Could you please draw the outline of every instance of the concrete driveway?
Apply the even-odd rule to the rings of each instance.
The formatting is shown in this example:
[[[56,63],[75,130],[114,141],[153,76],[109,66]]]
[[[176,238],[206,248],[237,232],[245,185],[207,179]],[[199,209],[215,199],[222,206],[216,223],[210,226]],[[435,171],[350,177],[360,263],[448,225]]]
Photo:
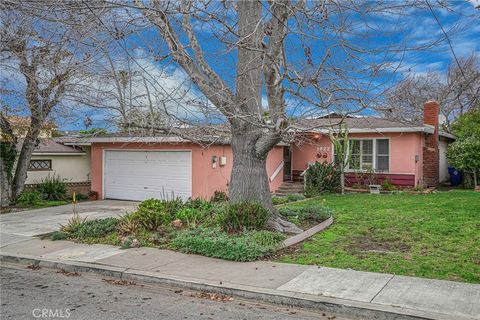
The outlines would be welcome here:
[[[72,205],[65,205],[61,206],[4,214],[0,215],[0,248],[9,244],[29,240],[33,237],[58,230],[60,224],[66,224],[68,220],[72,217]],[[78,204],[78,211],[81,216],[90,219],[121,216],[128,212],[134,211],[139,202],[122,201],[116,200],[102,200],[100,201],[94,201],[82,202]]]

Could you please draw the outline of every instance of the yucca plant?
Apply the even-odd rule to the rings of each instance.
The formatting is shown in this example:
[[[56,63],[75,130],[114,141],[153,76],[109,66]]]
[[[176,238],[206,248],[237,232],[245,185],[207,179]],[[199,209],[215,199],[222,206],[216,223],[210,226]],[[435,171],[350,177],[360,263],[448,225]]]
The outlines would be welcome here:
[[[60,225],[60,231],[69,234],[73,234],[79,229],[81,225],[85,223],[86,219],[86,217],[83,218],[79,215],[77,206],[78,202],[77,198],[76,197],[76,193],[74,192],[72,196],[72,207],[73,215],[68,221],[66,225]]]
[[[54,201],[61,200],[65,199],[67,191],[66,186],[64,182],[59,176],[54,174],[53,176],[48,176],[42,180],[42,181],[37,187],[37,189],[45,200],[50,200]]]

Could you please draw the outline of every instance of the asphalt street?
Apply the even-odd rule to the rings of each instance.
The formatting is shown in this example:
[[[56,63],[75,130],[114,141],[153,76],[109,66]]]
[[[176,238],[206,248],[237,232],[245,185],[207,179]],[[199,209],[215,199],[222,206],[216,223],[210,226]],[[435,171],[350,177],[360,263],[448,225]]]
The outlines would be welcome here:
[[[123,282],[90,274],[77,274],[47,269],[34,270],[24,266],[10,265],[5,265],[0,268],[1,301],[0,318],[4,320],[11,319],[114,319],[257,319],[346,319],[330,314],[272,305],[225,296],[189,291],[149,284]]]

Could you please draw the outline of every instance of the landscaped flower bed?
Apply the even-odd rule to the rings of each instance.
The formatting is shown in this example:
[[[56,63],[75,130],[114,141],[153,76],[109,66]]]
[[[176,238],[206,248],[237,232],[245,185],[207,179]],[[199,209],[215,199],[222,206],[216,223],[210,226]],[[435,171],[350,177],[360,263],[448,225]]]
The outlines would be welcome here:
[[[95,243],[117,245],[124,248],[145,246],[177,250],[182,252],[199,254],[222,259],[238,261],[253,261],[274,254],[281,246],[287,235],[277,232],[265,230],[270,213],[260,205],[252,203],[243,203],[231,204],[225,201],[217,202],[211,202],[199,199],[184,202],[180,199],[166,200],[150,199],[141,203],[136,211],[119,218],[109,218],[93,220],[85,220],[76,215],[65,225],[49,236],[53,240],[61,240],[65,239],[85,243]],[[317,204],[317,206],[298,206],[291,209],[283,208],[279,210],[286,218],[302,227],[307,228],[328,218],[331,213],[329,209]]]

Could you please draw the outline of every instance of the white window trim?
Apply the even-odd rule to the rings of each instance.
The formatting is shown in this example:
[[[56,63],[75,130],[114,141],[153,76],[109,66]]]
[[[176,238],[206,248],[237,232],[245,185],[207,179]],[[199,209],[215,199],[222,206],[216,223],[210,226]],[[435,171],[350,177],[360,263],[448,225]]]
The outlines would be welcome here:
[[[349,142],[351,140],[372,140],[373,142],[373,159],[372,163],[374,170],[374,172],[377,172],[376,168],[377,166],[377,140],[388,140],[389,147],[388,150],[389,170],[387,171],[378,171],[378,173],[383,173],[387,174],[391,172],[391,138],[387,137],[381,137],[377,138],[349,138]],[[367,172],[369,171],[359,168],[361,169],[351,169],[347,167],[344,172]],[[334,163],[335,161],[335,154],[334,145],[332,141],[332,159]]]

